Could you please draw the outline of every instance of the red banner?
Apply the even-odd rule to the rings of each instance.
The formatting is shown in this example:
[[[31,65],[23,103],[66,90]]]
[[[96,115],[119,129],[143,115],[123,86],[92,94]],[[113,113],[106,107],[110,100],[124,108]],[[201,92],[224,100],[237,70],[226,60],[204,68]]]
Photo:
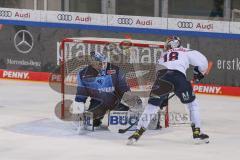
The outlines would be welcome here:
[[[50,78],[51,73],[43,72],[35,72],[27,71],[11,70],[1,70],[0,68],[0,78],[7,79],[23,80],[38,81],[48,82],[49,80],[49,76]]]
[[[58,74],[53,74],[46,72],[34,72],[28,71],[10,70],[1,70],[0,68],[0,78],[4,79],[8,79],[23,80],[36,81],[49,82],[49,78],[51,78],[50,80],[51,82],[55,81],[58,82],[62,79],[61,78]],[[210,84],[193,84],[193,89],[195,93],[200,93],[218,95],[225,95],[236,96],[240,96],[240,87],[223,86],[219,86]]]
[[[219,86],[210,84],[193,84],[193,89],[195,93],[214,94],[212,95],[225,95],[236,96],[240,96],[240,87],[223,86]]]

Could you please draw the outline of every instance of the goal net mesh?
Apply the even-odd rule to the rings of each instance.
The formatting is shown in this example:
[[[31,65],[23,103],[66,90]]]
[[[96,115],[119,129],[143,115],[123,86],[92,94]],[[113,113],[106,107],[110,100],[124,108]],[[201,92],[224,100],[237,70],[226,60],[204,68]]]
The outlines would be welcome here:
[[[160,66],[157,66],[156,63],[160,56],[163,51],[164,46],[164,42],[123,39],[102,38],[90,37],[84,37],[80,38],[68,38],[61,42],[61,57],[62,67],[61,76],[64,77],[62,85],[63,94],[63,98],[67,99],[66,97],[73,99],[76,93],[77,81],[77,75],[80,70],[89,65],[90,57],[90,52],[94,51],[102,53],[106,55],[110,63],[117,66],[125,73],[127,82],[131,89],[134,93],[142,98],[145,103],[144,106],[147,102],[146,99],[148,98],[151,88],[155,80],[156,76],[156,72]],[[177,106],[178,110],[174,110],[175,107],[171,108],[169,113],[170,123],[175,124],[188,122],[189,120],[187,112],[184,106],[179,103],[176,99],[171,104],[172,106]]]

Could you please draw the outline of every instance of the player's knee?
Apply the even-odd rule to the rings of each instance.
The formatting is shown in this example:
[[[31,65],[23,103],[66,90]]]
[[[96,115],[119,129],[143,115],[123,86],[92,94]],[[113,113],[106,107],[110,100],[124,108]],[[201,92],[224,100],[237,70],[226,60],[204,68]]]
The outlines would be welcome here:
[[[152,97],[150,97],[148,101],[149,104],[156,106],[160,106],[162,101],[161,100],[160,98]]]
[[[183,104],[187,104],[193,102],[195,99],[196,98],[194,94],[187,94],[183,93],[177,96],[181,99],[180,100]]]
[[[156,97],[150,96],[149,101],[148,99],[148,103],[153,105],[156,106],[160,107],[161,109],[166,106],[168,105],[168,95],[163,95],[165,96]]]

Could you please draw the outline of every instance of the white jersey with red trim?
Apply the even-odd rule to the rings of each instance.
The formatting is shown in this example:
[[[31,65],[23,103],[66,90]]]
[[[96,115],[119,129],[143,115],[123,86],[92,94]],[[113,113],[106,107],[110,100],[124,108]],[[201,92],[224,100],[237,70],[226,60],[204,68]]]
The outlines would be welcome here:
[[[188,48],[179,47],[181,48],[177,48],[171,49],[163,53],[160,58],[158,62],[159,64],[164,66],[168,69],[175,70],[177,70],[185,74],[186,76],[186,71],[189,67],[189,65],[198,66],[199,71],[204,74],[207,71],[208,67],[208,63],[207,59],[204,55],[199,52],[195,50],[187,49]]]

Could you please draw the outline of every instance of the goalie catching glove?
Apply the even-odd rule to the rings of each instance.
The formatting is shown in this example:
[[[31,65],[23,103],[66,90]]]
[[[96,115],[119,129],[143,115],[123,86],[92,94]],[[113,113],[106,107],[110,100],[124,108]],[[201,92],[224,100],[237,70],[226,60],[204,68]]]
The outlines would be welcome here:
[[[198,82],[204,78],[204,75],[199,71],[198,66],[195,66],[193,70],[194,76],[193,77],[196,82]]]
[[[71,104],[70,109],[70,113],[75,114],[79,114],[84,113],[85,109],[85,104],[82,102],[77,102],[75,101]]]

